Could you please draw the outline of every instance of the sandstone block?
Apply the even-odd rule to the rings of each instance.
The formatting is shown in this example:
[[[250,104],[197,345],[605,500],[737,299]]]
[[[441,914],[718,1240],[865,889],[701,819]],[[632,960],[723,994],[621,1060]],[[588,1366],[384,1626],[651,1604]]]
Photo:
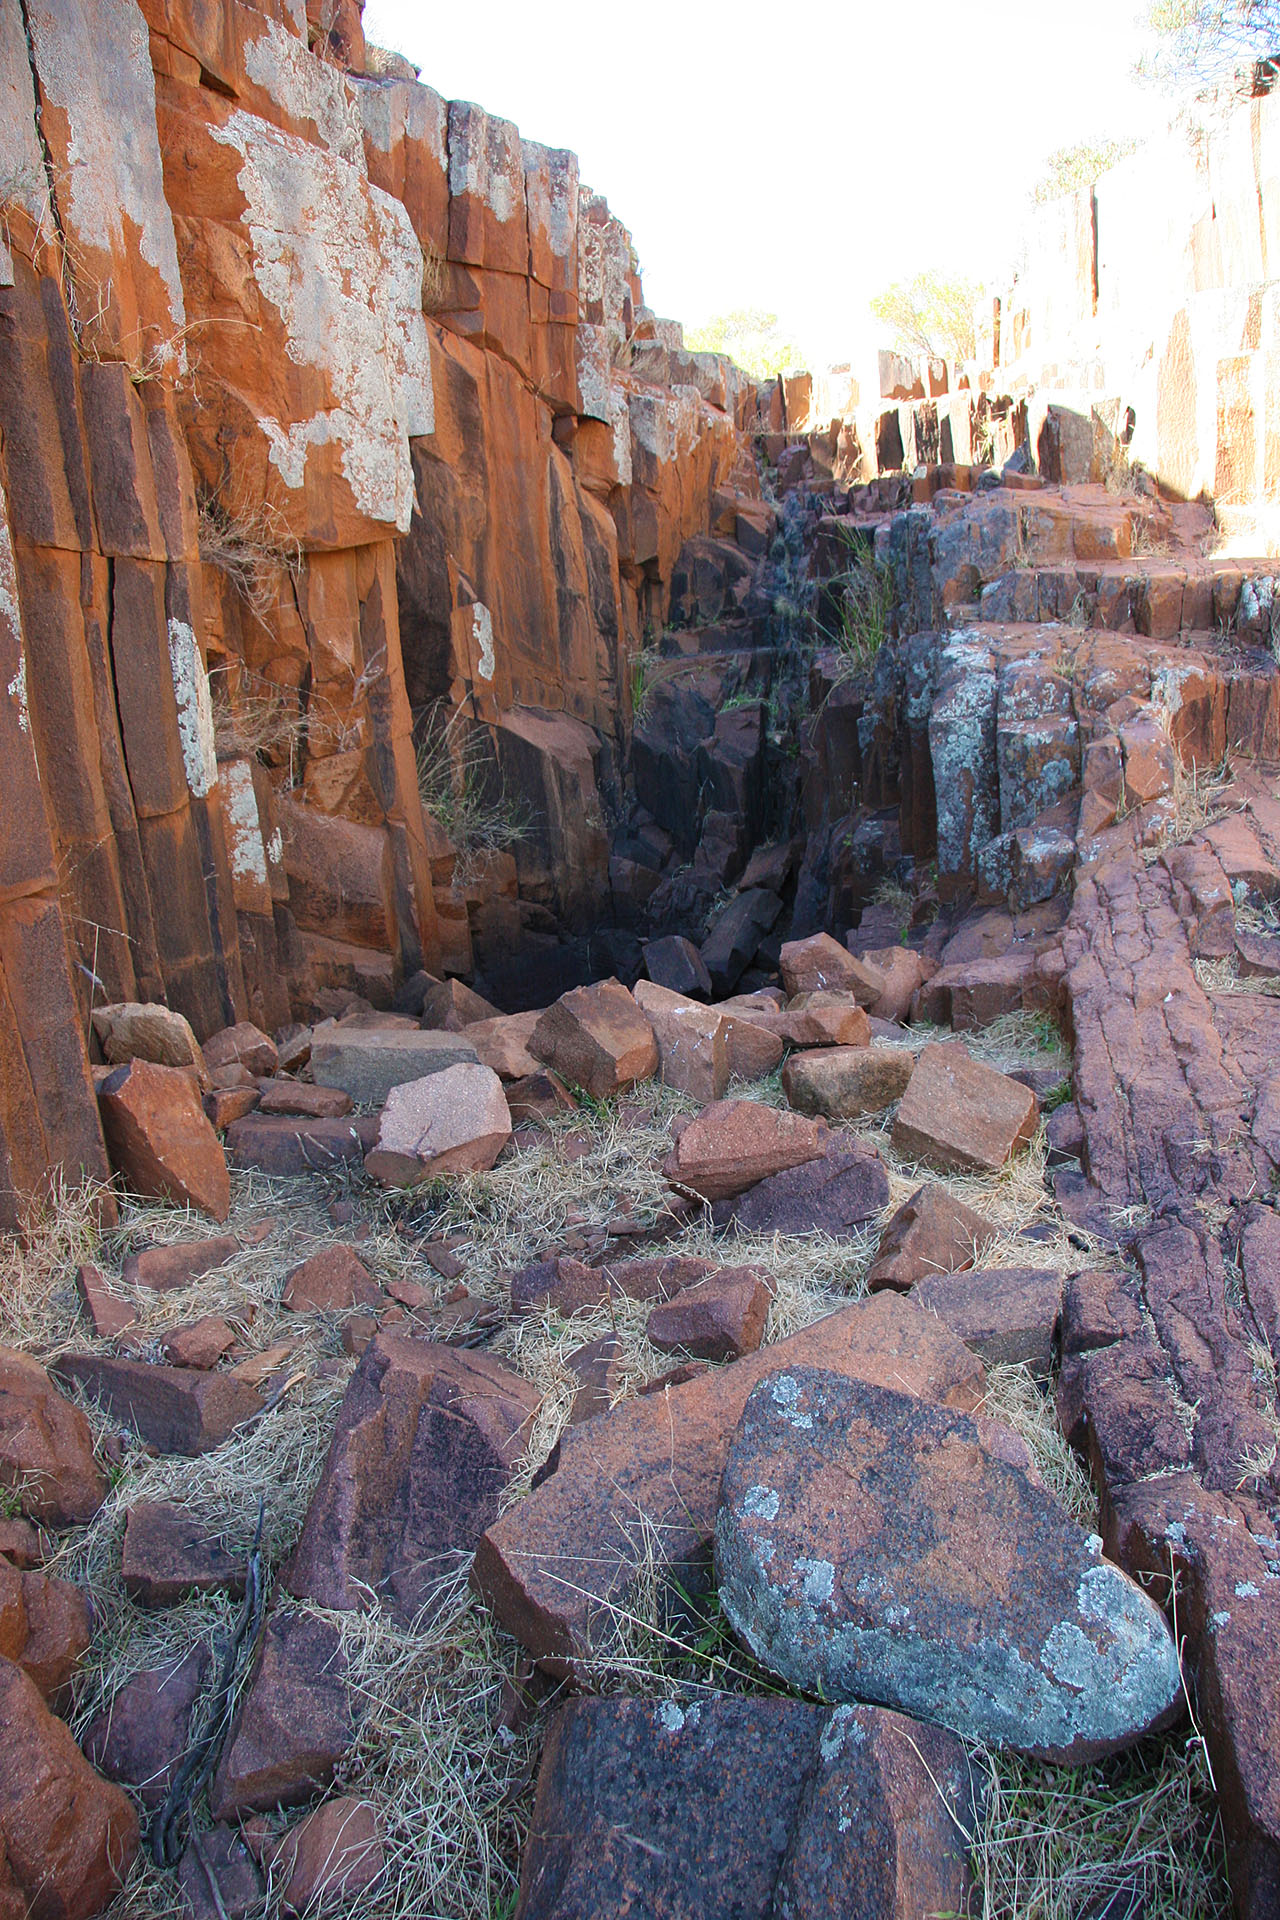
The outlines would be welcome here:
[[[195,1322],[176,1328],[163,1339],[162,1347],[169,1364],[207,1370],[211,1369],[236,1342],[236,1332],[221,1315],[208,1315]]]
[[[705,1105],[723,1097],[729,1081],[728,1023],[718,1011],[643,979],[636,984],[635,999],[652,1023],[659,1054],[659,1076],[663,1082]]]
[[[137,1313],[128,1303],[111,1293],[103,1276],[94,1265],[84,1264],[77,1268],[76,1283],[82,1309],[100,1339],[114,1340],[137,1323]]]
[[[867,1277],[868,1291],[875,1292],[886,1287],[905,1292],[928,1275],[960,1271],[972,1267],[978,1253],[997,1237],[997,1229],[938,1185],[923,1185],[903,1204],[886,1225]]]
[[[684,1128],[663,1167],[664,1176],[676,1186],[690,1189],[709,1202],[734,1197],[767,1176],[814,1159],[825,1150],[825,1123],[744,1100],[729,1100],[710,1105]]]
[[[153,1609],[175,1605],[190,1592],[224,1592],[238,1598],[244,1591],[245,1559],[224,1546],[220,1534],[169,1501],[136,1501],[127,1514],[122,1551],[122,1575],[126,1591],[142,1606]]]
[[[1026,1364],[1040,1377],[1047,1379],[1052,1371],[1056,1332],[1062,1307],[1063,1275],[1053,1270],[994,1268],[926,1276],[917,1282],[912,1295],[918,1306],[935,1313],[989,1365]]]
[[[271,1076],[277,1071],[278,1055],[274,1042],[251,1022],[242,1022],[215,1033],[204,1045],[205,1060],[211,1070],[239,1064],[256,1077]]]
[[[512,1123],[510,1109],[498,1075],[478,1062],[456,1065],[391,1089],[380,1118],[376,1143],[364,1160],[367,1172],[385,1186],[411,1186],[447,1173],[480,1172],[491,1168],[511,1139]]]
[[[268,1619],[259,1658],[209,1790],[210,1807],[216,1820],[240,1819],[247,1813],[304,1804],[330,1784],[355,1735],[355,1704],[348,1686],[339,1632],[321,1619],[278,1611]]]
[[[454,977],[432,983],[424,994],[420,1022],[425,1029],[440,1029],[456,1032],[474,1024],[502,1018],[499,1010]]]
[[[806,1114],[849,1120],[880,1111],[902,1097],[915,1066],[914,1056],[904,1048],[867,1045],[814,1050],[792,1056],[783,1068],[783,1088],[791,1107]]]
[[[971,1057],[962,1044],[932,1044],[923,1050],[899,1106],[893,1130],[894,1145],[902,1152],[947,1170],[995,1172],[1035,1133],[1039,1113],[1033,1091]]]
[[[263,1114],[294,1114],[316,1119],[339,1118],[351,1111],[353,1103],[350,1095],[340,1088],[314,1085],[285,1079],[272,1081],[261,1090],[258,1107]]]
[[[356,1307],[377,1307],[385,1304],[386,1295],[351,1246],[339,1244],[324,1247],[290,1272],[283,1291],[281,1304],[293,1312],[343,1313]]]
[[[645,969],[650,982],[682,995],[710,998],[712,991],[711,978],[701,954],[691,941],[680,935],[670,935],[646,942],[644,946]]]
[[[106,1060],[113,1065],[139,1059],[174,1068],[194,1068],[202,1084],[207,1076],[207,1062],[187,1018],[159,1003],[124,1002],[94,1008],[90,1019]]]
[[[6,1559],[0,1559],[0,1654],[20,1666],[47,1701],[63,1694],[91,1641],[91,1616],[87,1596],[72,1584],[34,1571],[21,1571]]]
[[[897,946],[865,949],[861,956],[867,966],[881,975],[885,985],[877,999],[869,1004],[868,1011],[873,1017],[896,1023],[904,1022],[909,1014],[914,996],[927,978],[928,969],[922,955],[909,948]]]
[[[780,972],[783,986],[789,998],[804,993],[831,991],[852,993],[863,1007],[871,1007],[885,991],[886,981],[877,968],[854,955],[827,933],[818,933],[801,940],[785,943],[781,949]]]
[[[283,1883],[282,1904],[286,1911],[297,1915],[319,1913],[350,1901],[375,1886],[384,1872],[384,1855],[374,1807],[356,1797],[344,1796],[322,1804],[289,1831],[273,1856],[273,1878]]]
[[[136,1060],[113,1070],[98,1087],[100,1113],[112,1165],[139,1196],[192,1206],[218,1220],[225,1219],[230,1209],[230,1186],[225,1156],[190,1077],[182,1070]]]
[[[115,1418],[130,1424],[143,1440],[161,1452],[192,1456],[217,1448],[241,1422],[262,1409],[258,1394],[226,1373],[208,1373],[100,1355],[65,1354],[57,1363],[56,1372],[61,1379],[80,1385]]]
[[[186,1286],[223,1265],[240,1251],[240,1242],[231,1234],[144,1248],[126,1258],[122,1270],[122,1280],[126,1285],[164,1291]]]
[[[0,1347],[0,1484],[15,1491],[22,1512],[35,1520],[56,1526],[88,1523],[98,1510],[107,1494],[107,1480],[94,1459],[91,1430],[84,1412],[59,1392],[44,1368],[27,1355]]]
[[[615,978],[569,991],[540,1017],[529,1042],[529,1050],[571,1086],[580,1087],[593,1098],[604,1098],[654,1074],[658,1067],[658,1049],[651,1021],[633,997]]]
[[[209,1649],[199,1643],[181,1657],[133,1675],[116,1694],[111,1704],[90,1723],[83,1740],[86,1756],[105,1777],[129,1789],[149,1808],[159,1807],[167,1792],[172,1774],[186,1749],[193,1706],[203,1688],[210,1664]]]
[[[540,1063],[529,1050],[529,1041],[541,1015],[540,1009],[524,1013],[503,1016],[468,1023],[466,1038],[482,1064],[492,1069],[503,1081],[520,1081],[541,1071]]]
[[[888,1172],[875,1148],[839,1135],[828,1136],[822,1153],[814,1159],[761,1180],[742,1195],[716,1204],[712,1211],[716,1223],[756,1233],[798,1235],[820,1232],[837,1239],[850,1236],[887,1207],[889,1198]]]

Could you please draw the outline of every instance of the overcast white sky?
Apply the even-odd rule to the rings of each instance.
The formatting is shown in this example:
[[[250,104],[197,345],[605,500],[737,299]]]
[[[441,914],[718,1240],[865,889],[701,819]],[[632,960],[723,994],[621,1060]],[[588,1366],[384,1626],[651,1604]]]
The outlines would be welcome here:
[[[583,176],[633,231],[649,305],[690,325],[737,306],[759,306],[778,313],[814,362],[846,358],[865,331],[866,299],[890,281],[933,264],[981,279],[999,271],[1047,154],[1083,139],[1141,134],[1168,116],[1159,98],[1133,80],[1140,0],[882,0],[795,0],[772,6],[663,0],[622,7],[600,0],[488,0],[484,6],[426,7],[421,0],[367,0],[365,34],[420,64],[423,80],[447,97],[471,99],[518,124],[525,136],[578,152]]]

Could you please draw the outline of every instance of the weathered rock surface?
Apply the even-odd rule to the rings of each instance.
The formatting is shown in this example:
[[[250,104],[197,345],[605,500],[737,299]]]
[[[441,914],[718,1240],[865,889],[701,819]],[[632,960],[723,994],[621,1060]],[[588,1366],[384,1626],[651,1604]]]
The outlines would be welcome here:
[[[888,1172],[875,1147],[832,1134],[818,1157],[762,1180],[736,1198],[717,1202],[712,1215],[718,1225],[734,1224],[750,1232],[801,1235],[817,1231],[839,1239],[858,1231],[887,1207],[889,1199]]]
[[[162,1339],[161,1346],[166,1359],[173,1365],[209,1370],[236,1344],[237,1333],[225,1319],[217,1315],[208,1315],[195,1322],[176,1327]]]
[[[234,1121],[227,1131],[227,1148],[232,1166],[288,1177],[328,1172],[344,1164],[361,1160],[376,1140],[378,1121],[372,1116],[315,1120],[281,1115],[261,1116],[250,1114]]]
[[[1024,1364],[1045,1380],[1051,1375],[1064,1285],[1060,1271],[1026,1268],[990,1268],[923,1277],[912,1290],[917,1305],[934,1313],[980,1355],[985,1365]]]
[[[267,1622],[258,1659],[209,1790],[210,1808],[216,1820],[230,1820],[252,1812],[304,1804],[330,1784],[355,1735],[357,1704],[347,1683],[340,1633],[327,1622],[299,1614],[275,1612]]]
[[[65,1724],[50,1713],[30,1679],[8,1660],[0,1659],[0,1720],[7,1732],[0,1760],[0,1830],[7,1886],[0,1881],[0,1892],[18,1891],[32,1920],[89,1920],[110,1902],[128,1873],[138,1846],[138,1820],[125,1793],[96,1774],[81,1753]]]
[[[668,1299],[683,1289],[699,1282],[713,1271],[713,1262],[688,1256],[661,1256],[589,1266],[566,1255],[534,1264],[511,1275],[512,1308],[518,1313],[553,1311],[565,1317],[584,1310],[590,1310],[614,1296],[643,1301]]]
[[[1036,1098],[1029,1088],[972,1058],[962,1044],[930,1044],[920,1054],[895,1118],[893,1140],[898,1151],[949,1171],[996,1171],[1034,1134],[1038,1118]]]
[[[123,1264],[121,1277],[124,1284],[164,1291],[188,1285],[224,1264],[240,1251],[240,1243],[233,1235],[225,1235],[162,1246],[145,1247],[127,1257]]]
[[[729,1023],[721,1013],[666,987],[642,980],[636,983],[635,999],[652,1023],[659,1056],[659,1076],[664,1083],[705,1105],[723,1097],[730,1077],[728,1039]]]
[[[658,1049],[651,1021],[629,991],[614,978],[569,991],[542,1014],[528,1043],[530,1052],[572,1086],[580,1087],[593,1098],[605,1098],[655,1074],[658,1068]]]
[[[1162,1613],[1133,1580],[1100,1557],[1101,1542],[1085,1534],[1049,1496],[1006,1430],[834,1372],[791,1366],[753,1389],[728,1452],[716,1525],[716,1563],[721,1604],[756,1656],[796,1687],[839,1699],[872,1699],[982,1739],[1057,1760],[1080,1762],[1116,1750],[1176,1717],[1183,1697],[1176,1649]]]
[[[206,1060],[188,1020],[181,1014],[160,1003],[125,1002],[93,1008],[92,1025],[106,1061],[114,1065],[140,1059],[175,1068],[193,1067],[203,1083],[207,1072]]]
[[[981,1364],[949,1330],[902,1299],[886,1296],[852,1305],[799,1334],[663,1392],[629,1401],[563,1435],[551,1475],[489,1527],[477,1550],[472,1582],[499,1619],[551,1672],[590,1671],[592,1647],[610,1643],[610,1606],[625,1605],[640,1566],[656,1542],[672,1578],[689,1592],[705,1583],[720,1478],[732,1433],[753,1385],[767,1374],[794,1365],[822,1365],[903,1388],[967,1410],[979,1404],[984,1376]]]
[[[88,1523],[106,1498],[108,1480],[95,1461],[89,1424],[83,1412],[59,1392],[44,1368],[27,1354],[0,1347],[0,1483],[16,1494],[22,1512],[34,1519],[58,1526]]]
[[[99,1339],[114,1340],[138,1323],[137,1311],[126,1301],[112,1293],[105,1278],[96,1266],[85,1262],[76,1269],[76,1285],[82,1310]]]
[[[127,1592],[140,1606],[155,1608],[173,1606],[191,1592],[224,1592],[237,1597],[244,1591],[245,1557],[228,1550],[219,1532],[172,1503],[163,1501],[138,1501],[128,1510],[122,1548],[122,1577]]]
[[[236,1065],[244,1068],[256,1077],[273,1075],[277,1070],[278,1056],[275,1044],[264,1032],[250,1021],[243,1021],[215,1032],[205,1044],[204,1058],[211,1071]]]
[[[288,1080],[274,1080],[261,1089],[257,1110],[265,1114],[294,1114],[313,1119],[329,1119],[340,1118],[352,1110],[352,1097],[341,1088],[314,1085]]]
[[[711,978],[701,954],[693,942],[680,935],[671,935],[646,942],[644,948],[644,964],[650,982],[679,994],[709,999],[712,992]]]
[[[223,1372],[207,1373],[96,1354],[66,1354],[57,1362],[57,1377],[80,1386],[114,1418],[126,1424],[160,1452],[192,1456],[217,1448],[240,1423],[260,1411],[263,1403],[253,1389]]]
[[[351,1900],[376,1885],[384,1872],[384,1854],[374,1807],[353,1796],[342,1796],[315,1809],[289,1831],[272,1857],[273,1877],[283,1886],[281,1899],[284,1910],[297,1915],[324,1911]]]
[[[133,1675],[89,1726],[83,1740],[87,1758],[107,1778],[127,1788],[149,1808],[159,1806],[166,1795],[173,1772],[186,1749],[193,1707],[202,1690],[211,1665],[208,1648],[200,1643],[179,1658]]]
[[[764,1178],[818,1157],[825,1150],[826,1130],[824,1123],[747,1100],[729,1100],[710,1105],[683,1129],[662,1168],[666,1178],[679,1187],[688,1188],[710,1202],[734,1197]]]
[[[488,1171],[510,1141],[513,1121],[499,1075],[477,1062],[459,1064],[391,1089],[380,1118],[376,1143],[365,1159],[365,1170],[383,1186],[412,1186],[443,1174]]]
[[[505,1081],[518,1081],[541,1071],[540,1063],[528,1049],[528,1043],[541,1015],[539,1010],[468,1023],[465,1036],[482,1064],[492,1069]]]
[[[765,1277],[752,1268],[724,1268],[680,1292],[674,1300],[656,1308],[649,1316],[646,1329],[648,1338],[661,1352],[680,1352],[711,1361],[733,1360],[758,1348],[762,1340],[773,1290]]]
[[[184,1920],[248,1920],[262,1908],[264,1889],[261,1872],[240,1829],[220,1824],[206,1832],[193,1832],[177,1866],[177,1880],[184,1906]]]
[[[386,1303],[386,1297],[377,1282],[351,1246],[338,1243],[322,1248],[288,1273],[281,1298],[281,1305],[293,1311],[304,1312],[338,1313],[358,1307],[375,1307]]]
[[[421,1023],[424,1028],[458,1032],[477,1022],[487,1022],[501,1017],[499,1010],[458,980],[452,978],[431,983],[424,995],[421,1012]]]
[[[352,1379],[338,1416],[326,1463],[285,1578],[289,1591],[327,1607],[349,1609],[362,1605],[361,1588],[371,1588],[397,1620],[408,1623],[443,1573],[474,1546],[498,1512],[498,1501],[521,1455],[539,1398],[532,1386],[488,1356],[382,1333],[370,1343]]]
[[[20,1666],[46,1700],[57,1702],[91,1642],[91,1618],[88,1599],[80,1589],[63,1580],[48,1577],[37,1571],[21,1571],[7,1560],[0,1560],[0,1654]]]
[[[522,1920],[602,1920],[621,1911],[703,1920],[810,1920],[856,1913],[860,1920],[900,1920],[965,1910],[970,1886],[962,1836],[974,1821],[973,1792],[962,1747],[954,1736],[873,1707],[830,1709],[795,1700],[714,1694],[688,1705],[627,1699],[580,1699],[558,1710],[545,1743],[516,1913]]]
[[[204,1110],[191,1076],[183,1070],[136,1060],[117,1068],[103,1080],[97,1092],[103,1129],[112,1163],[132,1190],[141,1196],[191,1206],[217,1220],[225,1220],[230,1208],[230,1188],[225,1156]]]
[[[393,1088],[461,1064],[476,1064],[478,1055],[465,1036],[438,1030],[422,1030],[411,1025],[371,1026],[342,1021],[314,1032],[310,1065],[316,1085],[341,1088],[358,1105],[384,1107]]]
[[[783,1069],[783,1089],[791,1106],[801,1112],[833,1119],[850,1120],[881,1111],[903,1095],[916,1064],[911,1053],[904,1048],[865,1046],[814,1049],[789,1059]]]
[[[996,1238],[998,1230],[938,1184],[923,1185],[898,1209],[886,1225],[866,1279],[869,1292],[890,1288],[904,1292],[930,1274],[959,1271],[971,1267],[978,1254]]]
[[[783,985],[788,996],[826,991],[850,992],[865,1006],[870,1007],[884,993],[885,981],[876,969],[858,958],[829,934],[819,933],[802,940],[785,943],[781,950],[780,969]]]

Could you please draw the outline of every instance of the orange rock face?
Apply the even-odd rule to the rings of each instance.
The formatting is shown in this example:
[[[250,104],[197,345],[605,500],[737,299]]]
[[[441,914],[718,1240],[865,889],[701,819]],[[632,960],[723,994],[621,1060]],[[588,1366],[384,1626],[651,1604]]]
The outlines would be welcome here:
[[[110,1074],[98,1091],[104,1131],[114,1164],[132,1190],[142,1196],[194,1207],[221,1222],[230,1211],[230,1185],[225,1156],[188,1076],[180,1070],[136,1060]]]

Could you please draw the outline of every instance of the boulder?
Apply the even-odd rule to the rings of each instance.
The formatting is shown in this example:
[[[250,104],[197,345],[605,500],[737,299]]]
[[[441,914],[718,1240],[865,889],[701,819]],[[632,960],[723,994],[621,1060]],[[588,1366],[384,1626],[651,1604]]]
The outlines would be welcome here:
[[[237,1334],[228,1322],[220,1315],[208,1315],[195,1322],[175,1328],[162,1340],[162,1349],[170,1365],[209,1370],[236,1344]]]
[[[221,1222],[230,1211],[230,1185],[225,1156],[188,1072],[136,1059],[111,1071],[98,1086],[99,1112],[112,1165],[134,1192],[144,1198],[167,1200],[178,1206],[190,1206]]]
[[[603,1099],[655,1074],[658,1068],[658,1049],[651,1021],[630,992],[614,978],[570,990],[542,1014],[529,1041],[529,1051],[572,1087],[580,1087],[593,1098]]]
[[[376,1139],[378,1120],[371,1116],[315,1120],[281,1115],[267,1116],[252,1114],[236,1120],[227,1131],[227,1147],[232,1165],[239,1169],[255,1169],[271,1175],[293,1177],[328,1172],[344,1164],[361,1161]]]
[[[831,1709],[805,1701],[715,1693],[690,1703],[620,1698],[577,1699],[555,1713],[544,1744],[515,1920],[583,1920],[625,1913],[705,1920],[838,1920],[921,1920],[921,1916],[966,1912],[971,1901],[965,1843],[976,1826],[973,1785],[963,1748],[955,1736],[874,1707]]]
[[[139,1834],[136,1813],[120,1788],[101,1779],[82,1754],[66,1725],[49,1712],[32,1681],[12,1662],[0,1658],[0,1720],[6,1735],[0,1755],[0,1842],[9,1886],[20,1891],[32,1920],[90,1920],[111,1902],[127,1875],[137,1851]]]
[[[645,1328],[650,1342],[662,1352],[680,1352],[712,1361],[734,1360],[760,1347],[773,1293],[772,1284],[758,1271],[748,1267],[720,1269],[678,1294],[676,1298],[653,1309]]]
[[[870,1043],[871,1031],[868,1014],[851,994],[839,991],[820,990],[795,996],[782,1008],[766,1007],[750,1008],[741,1002],[726,1002],[728,1010],[740,1014],[753,1024],[781,1040],[785,1046],[802,1048],[865,1047]]]
[[[24,1570],[36,1569],[44,1562],[45,1550],[40,1530],[27,1521],[20,1519],[0,1520],[0,1554],[14,1565]]]
[[[63,1693],[91,1642],[91,1620],[88,1599],[75,1585],[33,1571],[21,1571],[6,1559],[0,1559],[0,1655],[20,1666],[47,1701]]]
[[[728,1023],[718,1011],[644,979],[636,983],[635,999],[652,1023],[659,1054],[659,1076],[663,1082],[704,1105],[723,1097],[729,1082]]]
[[[768,1031],[747,1014],[735,1013],[731,1010],[717,1009],[722,1014],[726,1028],[726,1048],[730,1078],[749,1083],[765,1078],[774,1072],[782,1063],[786,1050],[786,1043],[778,1034]]]
[[[754,958],[764,936],[774,925],[782,911],[782,901],[769,889],[753,888],[736,894],[717,918],[701,948],[700,953],[716,995],[730,994]]]
[[[589,1266],[565,1255],[533,1264],[510,1276],[512,1307],[517,1314],[553,1312],[567,1318],[580,1311],[591,1311],[615,1295],[639,1301],[669,1299],[682,1289],[696,1284],[714,1270],[711,1262],[686,1256],[665,1256]]]
[[[241,1022],[213,1034],[205,1044],[204,1051],[206,1063],[211,1070],[237,1065],[247,1069],[255,1078],[273,1075],[278,1069],[278,1053],[274,1042],[252,1022]]]
[[[790,1365],[753,1389],[729,1448],[714,1536],[720,1604],[755,1656],[795,1688],[834,1700],[871,1700],[951,1727],[965,1736],[1075,1766],[1101,1757],[1176,1719],[1184,1704],[1177,1650],[1162,1612],[1132,1579],[1101,1557],[1101,1541],[1071,1520],[1032,1471],[1024,1447],[1006,1429],[834,1371]]]
[[[421,1021],[423,1029],[439,1029],[458,1032],[475,1023],[491,1021],[502,1017],[498,1009],[454,977],[430,984],[423,997]]]
[[[998,1237],[998,1229],[937,1184],[922,1185],[893,1215],[882,1233],[877,1251],[867,1274],[867,1288],[872,1292],[887,1288],[905,1292],[926,1276],[970,1269],[979,1253]]]
[[[317,1085],[285,1079],[276,1079],[261,1089],[257,1108],[261,1113],[297,1115],[313,1119],[339,1119],[352,1110],[353,1103],[350,1095],[341,1088]]]
[[[245,1591],[245,1556],[227,1549],[222,1532],[172,1503],[161,1501],[136,1501],[128,1511],[122,1548],[122,1578],[125,1589],[140,1606],[152,1609],[173,1606],[191,1593],[224,1592],[238,1598]]]
[[[644,961],[646,973],[650,982],[682,995],[710,998],[712,991],[711,977],[700,952],[693,942],[682,936],[673,934],[644,943]]]
[[[393,1088],[461,1064],[477,1064],[478,1055],[465,1036],[407,1026],[366,1026],[355,1016],[315,1030],[312,1042],[311,1067],[315,1084],[343,1089],[358,1105],[383,1107]]]
[[[471,1023],[466,1030],[466,1038],[482,1064],[492,1069],[504,1081],[513,1082],[541,1072],[539,1061],[529,1052],[528,1043],[541,1015],[540,1009]]]
[[[35,1520],[55,1526],[86,1524],[96,1514],[108,1492],[107,1478],[95,1462],[90,1425],[83,1411],[60,1393],[42,1366],[28,1355],[0,1347],[0,1484],[12,1492],[22,1512]]]
[[[122,1002],[93,1008],[91,1022],[106,1062],[116,1065],[139,1059],[170,1067],[194,1069],[202,1085],[206,1082],[208,1071],[206,1060],[189,1021],[181,1014],[159,1003]]]
[[[365,1159],[365,1170],[383,1186],[412,1186],[444,1174],[488,1171],[512,1138],[512,1118],[501,1080],[493,1070],[476,1062],[459,1064],[391,1089],[380,1118],[376,1143]]]
[[[905,1156],[923,1160],[946,1171],[996,1172],[1034,1135],[1039,1118],[1035,1093],[1017,1081],[974,1059],[961,1043],[930,1044],[921,1053],[899,1106],[893,1129],[893,1144]]]
[[[844,1135],[828,1136],[818,1158],[764,1179],[737,1198],[717,1203],[712,1212],[715,1222],[755,1233],[797,1235],[815,1232],[842,1239],[858,1231],[887,1207],[889,1199],[888,1171],[875,1148]]]
[[[87,1263],[77,1267],[76,1284],[82,1309],[97,1337],[104,1340],[115,1340],[138,1322],[138,1315],[132,1306],[112,1293],[105,1278],[96,1266]]]
[[[764,1178],[818,1157],[826,1146],[826,1123],[745,1100],[726,1100],[707,1107],[684,1128],[663,1165],[664,1177],[679,1188],[691,1190],[709,1202],[734,1197]]]
[[[281,1299],[282,1306],[292,1311],[304,1312],[339,1313],[359,1307],[376,1307],[386,1304],[386,1295],[351,1246],[338,1243],[323,1247],[288,1273]]]
[[[926,1276],[917,1282],[912,1295],[917,1304],[938,1316],[989,1365],[1022,1363],[1046,1380],[1052,1372],[1056,1336],[1063,1299],[1064,1276],[1059,1271],[1027,1268],[993,1268]]]
[[[261,1102],[256,1086],[211,1090],[202,1097],[203,1110],[216,1132],[224,1132],[237,1121],[256,1110]]]
[[[283,1887],[280,1901],[286,1913],[316,1915],[355,1898],[375,1886],[384,1873],[384,1854],[374,1807],[356,1797],[344,1796],[317,1807],[286,1834],[272,1857],[272,1882]]]
[[[905,1048],[867,1045],[817,1049],[793,1056],[783,1068],[782,1087],[791,1106],[799,1112],[834,1119],[852,1120],[881,1111],[903,1096],[915,1066],[914,1056]]]
[[[323,1619],[277,1611],[268,1619],[257,1664],[243,1697],[209,1790],[210,1810],[217,1821],[239,1819],[248,1813],[304,1804],[329,1786],[355,1735],[355,1703],[348,1687],[339,1631]]]
[[[852,994],[863,1007],[871,1007],[884,993],[886,983],[883,975],[866,961],[858,958],[827,933],[821,932],[803,939],[785,943],[781,949],[780,976],[787,996],[828,991]]]
[[[657,1547],[659,1582],[691,1592],[705,1585],[719,1484],[730,1439],[752,1387],[764,1376],[792,1365],[823,1365],[899,1386],[969,1410],[980,1402],[985,1377],[979,1360],[939,1322],[893,1295],[853,1304],[798,1333],[722,1368],[704,1370],[685,1383],[630,1400],[563,1434],[551,1460],[555,1470],[489,1527],[477,1550],[471,1580],[499,1620],[550,1672],[590,1674],[595,1649],[607,1647],[616,1630],[609,1609],[628,1606],[628,1596]]]
[[[223,1372],[209,1373],[98,1354],[64,1354],[55,1365],[58,1378],[81,1387],[114,1419],[131,1426],[142,1440],[160,1452],[194,1456],[220,1446],[240,1424],[262,1410],[262,1401],[253,1389]]]
[[[226,1263],[240,1251],[240,1243],[232,1234],[160,1246],[147,1247],[129,1255],[123,1265],[121,1278],[126,1285],[164,1291],[186,1286]]]
[[[108,1706],[91,1721],[83,1739],[86,1756],[103,1775],[128,1789],[148,1808],[158,1807],[166,1796],[174,1769],[186,1750],[193,1708],[204,1687],[210,1668],[210,1654],[207,1646],[199,1642],[180,1657],[131,1675]]]
[[[539,1396],[530,1385],[486,1354],[381,1333],[369,1344],[352,1378],[338,1416],[325,1465],[285,1578],[289,1592],[338,1610],[360,1607],[363,1590],[372,1589],[397,1621],[408,1624],[429,1595],[434,1583],[474,1546],[498,1512],[499,1501],[526,1444]]]
[[[867,967],[880,975],[884,983],[881,993],[867,1008],[871,1016],[892,1023],[905,1022],[911,1010],[913,999],[928,977],[928,967],[923,957],[913,949],[899,945],[863,950],[861,957]]]

